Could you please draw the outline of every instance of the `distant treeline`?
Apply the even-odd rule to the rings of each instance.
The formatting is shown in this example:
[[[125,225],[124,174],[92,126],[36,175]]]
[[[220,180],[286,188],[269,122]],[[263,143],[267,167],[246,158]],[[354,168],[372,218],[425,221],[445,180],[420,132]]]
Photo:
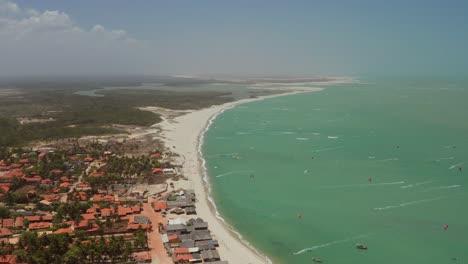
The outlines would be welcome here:
[[[34,140],[42,140],[60,138],[78,137],[88,135],[95,135],[110,134],[120,132],[110,126],[114,124],[123,125],[148,126],[162,121],[160,116],[151,112],[139,110],[138,107],[151,106],[157,106],[172,109],[197,109],[230,101],[229,93],[201,92],[174,92],[134,89],[129,89],[106,91],[104,97],[94,97],[77,95],[73,93],[81,89],[74,83],[70,88],[61,88],[39,85],[33,88],[29,84],[26,88],[19,87],[20,94],[0,97],[0,147],[21,145]],[[25,117],[54,120],[42,123],[33,123],[21,124],[17,121],[16,117]],[[97,88],[86,85],[84,89],[92,89]]]

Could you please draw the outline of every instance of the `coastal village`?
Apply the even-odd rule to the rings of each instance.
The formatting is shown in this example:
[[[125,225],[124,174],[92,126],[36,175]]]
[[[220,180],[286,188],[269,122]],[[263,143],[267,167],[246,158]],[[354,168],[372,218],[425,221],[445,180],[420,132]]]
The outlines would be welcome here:
[[[187,263],[203,263],[224,264],[217,249],[219,245],[214,235],[210,231],[208,223],[198,216],[196,206],[197,198],[193,190],[185,189],[176,189],[173,182],[184,178],[179,172],[181,167],[171,164],[171,152],[163,149],[152,150],[138,156],[128,155],[139,146],[133,146],[124,140],[89,141],[70,140],[53,146],[33,148],[4,149],[0,154],[0,263]]]

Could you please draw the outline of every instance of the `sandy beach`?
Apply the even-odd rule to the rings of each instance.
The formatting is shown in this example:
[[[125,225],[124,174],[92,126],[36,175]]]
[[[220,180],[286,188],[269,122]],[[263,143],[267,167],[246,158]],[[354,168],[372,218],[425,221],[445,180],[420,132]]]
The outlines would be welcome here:
[[[220,244],[219,251],[222,260],[226,260],[230,263],[254,264],[259,263],[272,263],[269,259],[249,245],[240,235],[230,228],[218,214],[214,204],[210,197],[210,187],[208,179],[204,169],[204,161],[201,156],[200,149],[203,139],[203,135],[217,115],[226,110],[241,104],[256,101],[263,100],[275,97],[307,92],[319,91],[323,88],[304,88],[300,90],[288,91],[284,93],[254,98],[245,99],[190,112],[171,118],[164,118],[163,122],[159,123],[148,130],[148,134],[152,134],[164,141],[165,145],[180,156],[176,162],[183,166],[182,173],[189,180],[181,180],[174,182],[176,188],[194,189],[198,200],[196,204],[198,216],[202,218],[209,223],[209,227],[213,234]],[[152,109],[150,107],[145,110],[160,112],[158,108]]]

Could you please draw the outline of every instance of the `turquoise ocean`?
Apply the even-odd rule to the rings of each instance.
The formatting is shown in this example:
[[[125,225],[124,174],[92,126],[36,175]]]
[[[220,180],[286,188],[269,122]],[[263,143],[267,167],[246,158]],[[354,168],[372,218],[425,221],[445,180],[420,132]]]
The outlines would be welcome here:
[[[281,97],[240,105],[219,115],[205,134],[202,150],[212,188],[212,194],[220,213],[246,240],[276,263],[312,263],[312,258],[319,258],[325,263],[435,263],[468,263],[468,82],[449,80],[388,80],[381,79],[352,84],[330,86],[322,91]],[[368,245],[367,251],[355,248],[358,243]]]

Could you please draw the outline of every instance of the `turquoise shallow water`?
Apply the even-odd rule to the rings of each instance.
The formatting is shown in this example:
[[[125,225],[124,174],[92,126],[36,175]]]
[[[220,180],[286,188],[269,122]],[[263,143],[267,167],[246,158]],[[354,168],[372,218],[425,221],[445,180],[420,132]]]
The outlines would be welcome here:
[[[468,263],[468,257],[468,90],[465,82],[411,81],[380,81],[373,84],[357,84],[331,87],[321,92],[281,97],[242,105],[221,114],[206,133],[203,151],[213,188],[213,194],[220,212],[247,240],[277,263],[311,263],[314,256],[331,263]],[[358,242],[369,246],[368,251],[359,251],[354,247]],[[447,223],[448,230],[442,230]]]

